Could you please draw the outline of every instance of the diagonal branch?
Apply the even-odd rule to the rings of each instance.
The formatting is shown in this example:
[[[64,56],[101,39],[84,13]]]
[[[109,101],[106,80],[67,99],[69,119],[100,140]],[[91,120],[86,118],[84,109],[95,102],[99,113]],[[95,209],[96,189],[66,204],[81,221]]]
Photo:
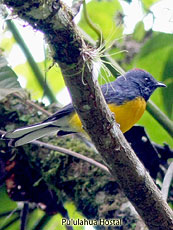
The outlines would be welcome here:
[[[77,158],[87,162],[97,167],[110,174],[109,170],[106,166],[91,158],[85,156],[76,152],[72,151],[68,149],[63,148],[58,146],[54,146],[54,145],[39,141],[32,141],[31,143],[42,148],[45,148],[50,150],[57,151],[66,155],[69,155]],[[6,133],[5,131],[0,130],[0,135],[2,135]]]
[[[109,167],[111,172],[116,178],[121,188],[132,203],[149,228],[153,230],[160,229],[160,230],[171,229],[173,222],[173,214],[167,203],[163,199],[161,194],[142,164],[138,159],[116,124],[111,113],[106,104],[98,84],[92,76],[92,49],[89,49],[85,44],[73,22],[73,17],[69,8],[64,5],[61,0],[55,0],[43,2],[36,0],[28,1],[30,0],[21,1],[13,0],[4,0],[3,3],[12,8],[14,13],[28,22],[36,29],[42,30],[45,34],[52,50],[52,56],[56,62],[60,65],[66,84],[71,94],[75,108],[82,122],[84,128],[88,133],[96,147]]]
[[[166,201],[168,197],[168,195],[169,190],[173,177],[173,162],[172,162],[169,167],[166,173],[163,181],[162,188],[161,190],[163,194],[163,197]]]

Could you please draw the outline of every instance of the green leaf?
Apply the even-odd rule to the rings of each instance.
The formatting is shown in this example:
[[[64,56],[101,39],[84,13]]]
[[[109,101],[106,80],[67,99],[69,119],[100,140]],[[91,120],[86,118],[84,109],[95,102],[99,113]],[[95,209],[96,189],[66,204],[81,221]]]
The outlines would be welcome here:
[[[0,101],[8,95],[12,93],[21,91],[21,87],[17,79],[17,75],[15,73],[7,64],[7,62],[5,58],[1,55],[0,56]]]
[[[22,76],[26,81],[26,88],[31,94],[31,99],[38,100],[38,99],[43,97],[44,93],[44,90],[40,85],[35,75],[31,69],[28,63],[29,62],[25,62],[27,63],[21,64],[15,67],[15,70],[18,75],[18,76]],[[42,62],[37,64],[45,77],[45,83],[46,85],[46,81],[55,95],[57,93],[66,86],[65,85],[65,84],[59,67],[55,66],[54,66],[48,70],[47,70],[50,65],[51,67],[51,64],[47,63],[47,69],[45,69],[45,65],[44,61]]]
[[[142,41],[145,35],[144,23],[141,21],[137,23],[135,27],[135,29],[133,35],[133,39],[134,39],[139,42]]]
[[[77,220],[78,219],[84,219],[85,217],[78,211],[77,210],[77,209],[74,203],[72,202],[67,202],[66,204],[65,202],[65,207],[68,212],[70,218],[73,219]],[[85,228],[85,226],[73,226],[74,230],[84,230]]]
[[[173,119],[173,49],[172,47],[169,51],[165,65],[164,69],[162,73],[162,81],[167,85],[167,89],[163,91],[163,99],[164,105],[168,115],[172,121]]]
[[[101,1],[91,0],[87,5],[87,11],[89,16],[93,23],[94,24],[99,28],[102,33],[105,40],[109,42],[115,39],[116,38],[120,38],[122,35],[123,29],[122,24],[117,26],[116,23],[117,23],[115,18],[117,13],[122,11],[120,3],[116,0],[108,1]],[[79,26],[94,39],[97,40],[98,38],[95,32],[89,26],[86,22],[86,21],[83,14],[79,23]]]
[[[62,230],[66,230],[66,226],[64,225],[62,225],[62,216],[59,214],[55,214],[57,215],[52,216],[51,220],[47,223],[46,224],[43,229],[44,230],[49,230],[47,229],[55,230],[59,229]],[[66,204],[65,202],[65,207],[68,212],[68,214],[70,218],[71,219],[75,219],[73,220],[79,219],[83,219],[84,217],[77,211],[75,206],[73,202],[67,202]],[[75,230],[84,230],[85,227],[83,226],[78,226],[74,225],[73,228]]]
[[[18,76],[20,76],[26,80],[26,87],[31,94],[31,99],[35,99],[35,100],[42,97],[43,95],[43,90],[36,78],[36,77],[29,65],[27,61],[26,63],[18,65],[14,68],[14,69]]]
[[[5,212],[9,212],[15,210],[13,209],[17,208],[17,203],[11,200],[7,194],[5,186],[4,186],[0,188],[0,212],[1,214]]]
[[[158,2],[160,0],[142,0],[142,2],[145,8],[149,9],[152,5]]]
[[[19,222],[17,219],[14,223],[13,220],[20,215],[18,214],[20,213],[16,213],[17,209],[18,211],[17,204],[17,203],[11,200],[7,194],[5,185],[0,188],[0,215],[2,215],[0,219],[0,229],[4,227],[5,226],[10,225],[4,229],[11,230],[15,230],[19,229]]]
[[[161,49],[168,47],[171,47],[173,43],[173,35],[171,34],[161,33],[157,32],[159,33],[154,33],[154,36],[149,40],[145,43],[141,50],[139,56],[140,54],[140,58],[142,58],[146,56],[150,55],[154,52]]]
[[[64,79],[61,72],[60,67],[59,67],[56,65],[54,65],[51,69],[47,71],[47,82],[51,89],[55,95],[65,87],[65,84]]]
[[[27,224],[27,229],[34,229],[37,225],[38,223],[45,214],[42,210],[38,209],[35,209],[35,210],[30,213],[29,212]]]
[[[6,53],[9,52],[10,53],[13,47],[16,42],[14,38],[13,39],[13,35],[12,37],[8,38],[10,37],[4,37],[1,42],[0,45],[2,48],[3,49],[4,49]]]
[[[169,57],[172,55],[172,47],[173,35],[162,33],[155,33],[151,39],[147,41],[141,49],[139,53],[133,61],[133,67],[144,69],[151,73],[158,81],[164,81],[166,84],[166,80],[170,81],[170,77],[172,77],[171,72],[170,66],[172,62],[172,57]],[[161,144],[166,143],[173,146],[172,139],[162,127],[156,122],[154,118],[146,112],[141,119],[139,123],[140,124],[145,126],[148,133],[151,139],[155,142]],[[171,91],[173,92],[172,86],[171,89],[167,88],[157,89],[151,97],[151,99],[170,119],[170,115],[168,111],[170,109],[170,105],[172,102],[171,97],[172,99]],[[166,75],[169,78],[169,79],[166,79]],[[165,104],[165,99],[167,101]],[[160,133],[160,135],[157,134]]]

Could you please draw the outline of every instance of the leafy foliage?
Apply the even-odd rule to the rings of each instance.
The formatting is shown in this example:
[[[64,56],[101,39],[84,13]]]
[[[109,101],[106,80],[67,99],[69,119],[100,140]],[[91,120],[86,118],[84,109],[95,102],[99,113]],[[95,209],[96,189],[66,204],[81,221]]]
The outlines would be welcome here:
[[[113,39],[121,37],[123,29],[123,26],[121,22],[119,25],[116,25],[116,21],[115,20],[116,14],[122,10],[119,2],[115,0],[109,1],[103,1],[99,2],[94,0],[94,1],[89,2],[87,5],[87,11],[89,16],[93,22],[98,28],[102,34],[103,37],[110,41],[114,40]],[[97,39],[97,36],[94,31],[90,28],[86,22],[86,20],[83,15],[82,15],[81,19],[78,24],[81,28],[95,40]]]
[[[26,63],[19,65],[14,68],[16,72],[20,76],[21,76],[26,79],[26,86],[27,90],[31,93],[31,98],[34,99],[38,99],[43,97],[44,95],[45,97],[44,88],[41,87],[38,81],[37,77],[33,72],[28,63],[27,61]],[[52,91],[55,95],[65,87],[65,84],[61,73],[59,68],[55,65],[49,69],[49,65],[50,67],[52,65],[50,61],[50,60],[47,60],[47,59],[40,63],[37,63],[45,78],[45,83],[47,82],[50,86]],[[45,67],[45,62],[49,64],[46,64],[47,67]]]
[[[0,101],[8,95],[12,93],[21,91],[21,87],[17,79],[18,79],[17,75],[15,73],[7,64],[7,62],[5,58],[1,55],[0,56]]]
[[[160,0],[142,0],[142,2],[145,8],[148,9],[154,4],[158,2]]]
[[[156,105],[166,113],[170,119],[172,119],[173,113],[172,114],[173,108],[173,101],[171,93],[173,89],[173,85],[172,80],[173,80],[172,67],[171,63],[173,62],[173,53],[172,47],[173,35],[164,33],[154,32],[149,40],[147,40],[141,48],[140,52],[134,59],[131,64],[131,66],[135,66],[139,68],[145,69],[151,73],[156,79],[161,81],[168,85],[165,90],[160,89],[153,94],[151,98],[156,104]],[[158,143],[162,143],[164,142],[168,143],[172,146],[172,139],[154,119],[149,114],[145,113],[145,114],[141,119],[139,123],[140,124],[144,125],[149,133],[151,138]],[[162,133],[162,135],[158,135],[158,133]],[[157,130],[157,132],[154,131]]]

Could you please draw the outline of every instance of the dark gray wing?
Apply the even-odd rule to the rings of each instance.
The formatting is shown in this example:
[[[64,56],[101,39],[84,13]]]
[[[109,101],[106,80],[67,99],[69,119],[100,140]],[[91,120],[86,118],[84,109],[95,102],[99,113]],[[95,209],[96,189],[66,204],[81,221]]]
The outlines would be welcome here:
[[[70,113],[74,112],[74,108],[71,102],[70,104],[67,104],[69,105],[63,107],[63,108],[56,112],[51,116],[47,119],[43,121],[45,122],[54,121],[59,119],[70,114]]]
[[[133,84],[124,77],[126,76],[119,76],[116,80],[107,84],[102,85],[101,88],[106,101],[109,104],[113,103],[117,105],[120,105],[126,102],[134,99],[139,96],[140,96],[139,87],[132,85]]]

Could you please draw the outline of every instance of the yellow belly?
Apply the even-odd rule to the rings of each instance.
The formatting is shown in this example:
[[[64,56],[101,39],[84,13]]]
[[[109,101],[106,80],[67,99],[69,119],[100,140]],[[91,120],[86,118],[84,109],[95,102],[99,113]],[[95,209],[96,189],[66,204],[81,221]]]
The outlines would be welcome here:
[[[144,112],[146,107],[146,103],[144,99],[142,98],[136,98],[135,100],[131,101],[128,102],[123,105],[118,106],[112,105],[114,104],[109,105],[110,110],[115,114],[115,117],[116,121],[120,126],[121,131],[124,133],[130,129],[134,124],[138,122],[139,118],[140,119]]]
[[[139,97],[132,101],[126,102],[125,104],[117,106],[118,105],[110,104],[108,105],[110,109],[115,115],[116,122],[120,125],[120,128],[123,133],[124,133],[127,131],[140,119],[144,112],[146,107],[146,103],[144,99]],[[83,132],[81,121],[76,113],[72,113],[70,117],[69,123],[72,128],[78,132]]]

